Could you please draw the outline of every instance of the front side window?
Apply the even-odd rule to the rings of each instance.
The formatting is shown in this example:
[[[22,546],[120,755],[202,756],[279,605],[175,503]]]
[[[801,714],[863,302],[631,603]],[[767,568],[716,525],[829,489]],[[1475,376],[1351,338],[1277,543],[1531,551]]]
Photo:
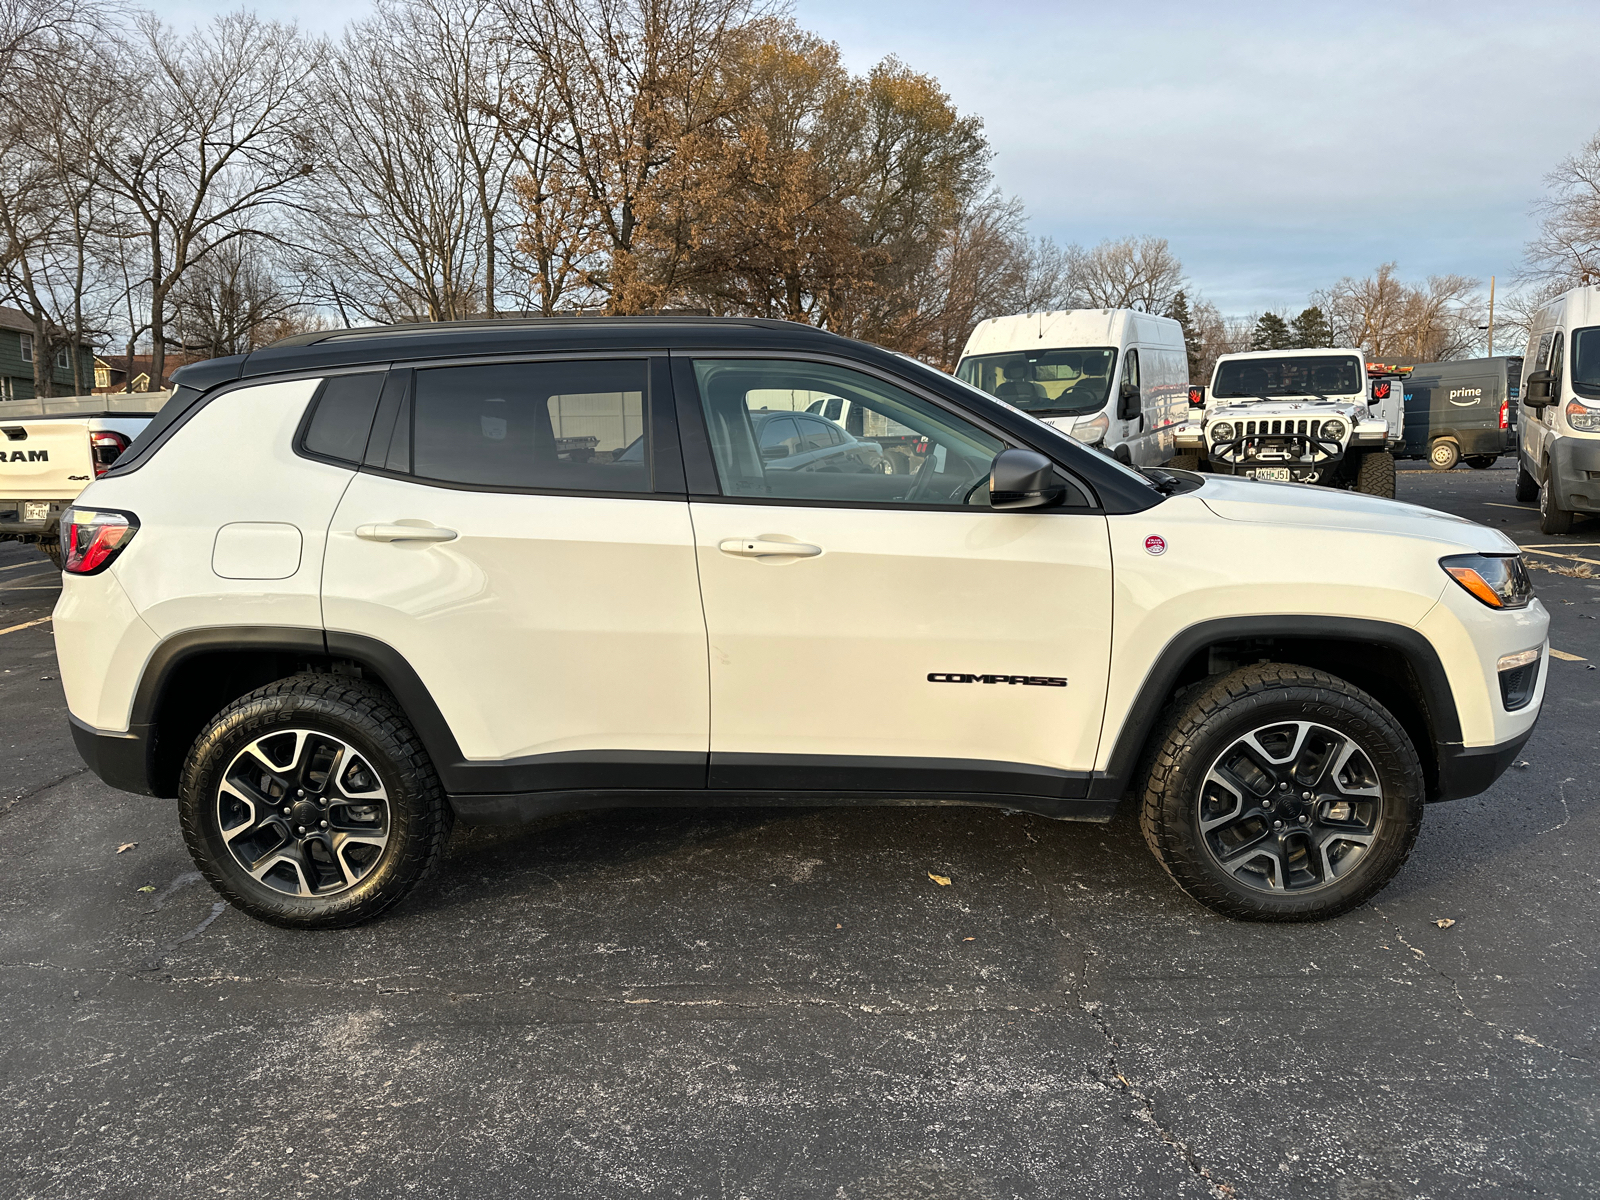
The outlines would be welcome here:
[[[650,492],[645,413],[648,368],[642,360],[502,364],[428,369],[416,371],[411,448],[414,475],[426,479],[492,489],[635,493]]]
[[[957,378],[1028,413],[1036,415],[1067,415],[1097,412],[1105,406],[1116,357],[1114,347],[1037,350],[963,358],[957,370]]]
[[[1600,327],[1589,327],[1574,330],[1572,342],[1572,364],[1571,387],[1579,395],[1588,398],[1600,398]]]
[[[934,404],[875,377],[830,364],[766,360],[697,360],[694,367],[722,492],[729,497],[955,506],[987,503],[987,481],[992,460],[1005,443]],[[830,422],[829,409],[840,414]]]
[[[1326,396],[1362,393],[1365,374],[1359,359],[1350,356],[1322,355],[1301,355],[1278,358],[1258,358],[1224,361],[1218,365],[1212,395],[1216,398],[1270,398],[1282,396]]]

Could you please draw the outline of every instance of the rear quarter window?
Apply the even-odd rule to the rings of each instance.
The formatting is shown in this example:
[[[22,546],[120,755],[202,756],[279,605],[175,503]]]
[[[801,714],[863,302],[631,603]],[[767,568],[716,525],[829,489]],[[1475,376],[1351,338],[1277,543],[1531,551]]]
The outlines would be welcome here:
[[[310,454],[354,466],[360,463],[365,453],[385,375],[379,372],[329,377],[321,385],[314,400],[302,443],[304,450]]]

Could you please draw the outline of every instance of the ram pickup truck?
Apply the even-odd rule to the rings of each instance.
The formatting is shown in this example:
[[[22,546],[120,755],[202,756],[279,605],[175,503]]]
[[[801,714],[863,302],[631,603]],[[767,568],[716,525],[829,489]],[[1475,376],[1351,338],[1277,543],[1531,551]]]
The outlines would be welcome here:
[[[0,405],[0,541],[35,543],[58,567],[62,563],[58,532],[59,519],[79,493],[117,460],[165,403],[168,392],[154,392],[15,400]]]

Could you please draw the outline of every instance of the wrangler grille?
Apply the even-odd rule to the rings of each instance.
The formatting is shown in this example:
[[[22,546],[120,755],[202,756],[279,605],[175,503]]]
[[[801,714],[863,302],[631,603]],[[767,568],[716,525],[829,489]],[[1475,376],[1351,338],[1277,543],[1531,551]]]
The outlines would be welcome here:
[[[1294,434],[1317,436],[1320,432],[1321,420],[1293,419],[1288,420],[1276,419],[1274,420],[1254,420],[1243,422],[1243,436],[1264,436]]]

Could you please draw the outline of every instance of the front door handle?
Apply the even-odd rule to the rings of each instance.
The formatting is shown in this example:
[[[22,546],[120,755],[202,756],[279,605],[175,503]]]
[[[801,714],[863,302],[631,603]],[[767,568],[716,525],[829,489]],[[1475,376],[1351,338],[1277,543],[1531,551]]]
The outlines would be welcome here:
[[[801,543],[759,538],[725,539],[719,543],[719,550],[730,555],[748,557],[813,557],[822,554],[822,549],[818,546]]]
[[[402,524],[366,524],[355,528],[355,536],[368,540],[384,542],[410,541],[433,542],[444,542],[456,539],[458,535],[456,531],[440,527]]]

